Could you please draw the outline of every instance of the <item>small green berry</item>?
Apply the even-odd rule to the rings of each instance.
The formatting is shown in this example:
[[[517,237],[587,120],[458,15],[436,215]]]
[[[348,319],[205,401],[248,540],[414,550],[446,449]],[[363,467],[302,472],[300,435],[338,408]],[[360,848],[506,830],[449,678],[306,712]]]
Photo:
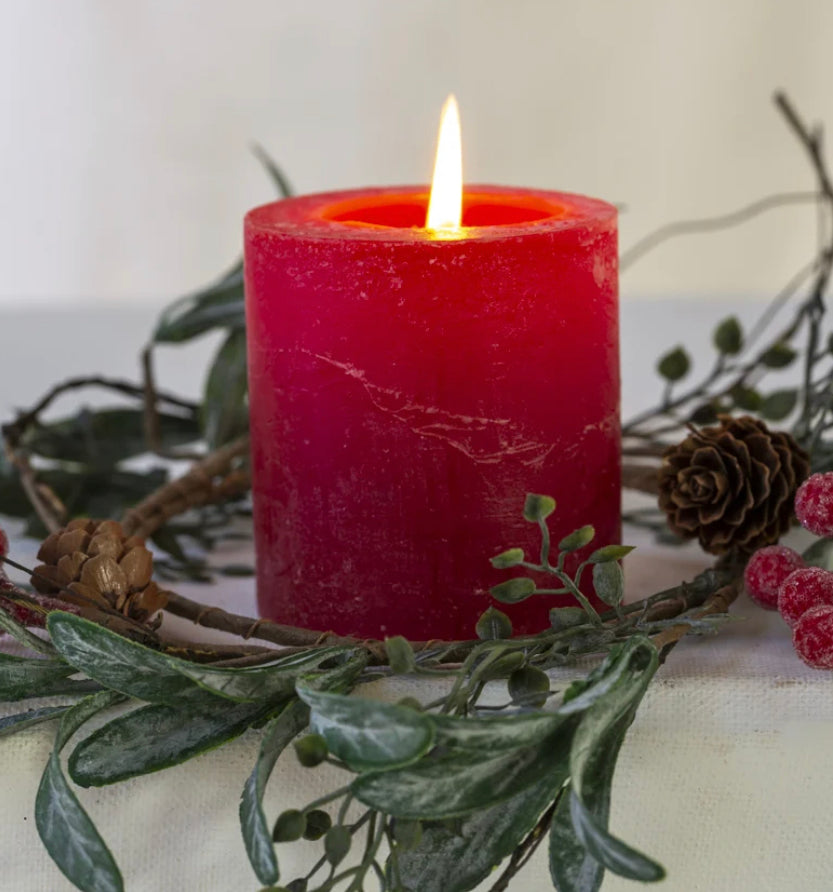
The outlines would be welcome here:
[[[306,827],[306,816],[300,811],[296,809],[289,809],[280,814],[275,823],[273,831],[273,840],[278,843],[283,842],[293,842],[299,840],[304,834]]]
[[[303,836],[305,839],[314,841],[320,839],[329,830],[332,825],[332,820],[329,814],[325,811],[318,809],[306,813],[306,827]]]
[[[324,843],[325,853],[328,860],[331,865],[336,866],[346,857],[351,847],[352,839],[350,832],[347,828],[341,825],[337,825],[332,827],[327,831]]]
[[[423,712],[424,710],[422,703],[414,697],[406,696],[397,701],[397,705],[419,712]]]
[[[309,734],[294,743],[295,752],[298,759],[302,766],[310,768],[318,766],[326,760],[329,754],[329,750],[325,740],[320,734]]]

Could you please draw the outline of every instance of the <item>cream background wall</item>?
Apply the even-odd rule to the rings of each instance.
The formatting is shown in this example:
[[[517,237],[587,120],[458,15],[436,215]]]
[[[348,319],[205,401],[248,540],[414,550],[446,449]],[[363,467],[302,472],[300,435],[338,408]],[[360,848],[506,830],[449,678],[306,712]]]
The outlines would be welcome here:
[[[0,306],[17,308],[39,302],[161,302],[218,274],[239,253],[241,216],[248,207],[271,198],[271,187],[247,147],[257,139],[280,161],[300,192],[428,179],[438,111],[447,91],[456,91],[462,109],[467,180],[585,191],[627,205],[621,223],[623,248],[663,221],[724,212],[774,191],[810,189],[813,182],[807,162],[769,101],[774,87],[785,87],[805,115],[833,123],[833,91],[830,74],[833,2],[811,0],[389,0],[0,0]],[[805,261],[814,248],[814,209],[799,206],[777,210],[731,234],[699,236],[666,246],[622,277],[624,294],[770,294]]]

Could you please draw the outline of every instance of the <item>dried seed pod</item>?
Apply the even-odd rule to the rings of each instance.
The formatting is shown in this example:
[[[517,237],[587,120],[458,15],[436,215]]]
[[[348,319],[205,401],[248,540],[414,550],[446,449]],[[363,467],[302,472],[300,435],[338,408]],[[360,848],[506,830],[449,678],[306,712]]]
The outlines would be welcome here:
[[[167,604],[167,593],[152,581],[153,559],[143,540],[137,536],[126,537],[121,524],[113,521],[98,522],[86,519],[75,519],[64,528],[50,535],[41,545],[38,556],[42,563],[33,570],[32,582],[37,591],[85,607],[93,605],[114,609],[135,620],[146,622]]]

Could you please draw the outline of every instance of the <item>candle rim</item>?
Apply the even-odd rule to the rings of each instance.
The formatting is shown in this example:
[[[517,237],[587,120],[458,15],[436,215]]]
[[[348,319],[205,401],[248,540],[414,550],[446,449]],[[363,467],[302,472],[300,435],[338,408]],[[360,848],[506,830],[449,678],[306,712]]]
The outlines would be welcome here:
[[[574,193],[523,187],[471,184],[466,187],[463,200],[471,206],[486,202],[512,209],[532,210],[541,216],[519,222],[466,226],[448,238],[423,227],[395,226],[332,218],[350,212],[351,206],[357,209],[401,203],[422,207],[427,206],[429,187],[425,185],[386,186],[313,193],[273,202],[253,208],[245,217],[246,230],[316,239],[343,239],[351,241],[385,241],[414,243],[457,244],[461,241],[488,240],[593,226],[603,227],[615,223],[618,209],[605,201]]]

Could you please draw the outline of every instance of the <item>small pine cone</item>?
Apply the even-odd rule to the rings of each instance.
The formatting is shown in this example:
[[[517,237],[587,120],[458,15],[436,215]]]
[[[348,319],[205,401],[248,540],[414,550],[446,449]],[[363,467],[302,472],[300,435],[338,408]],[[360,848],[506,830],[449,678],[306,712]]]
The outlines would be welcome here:
[[[720,425],[695,430],[681,443],[666,450],[659,474],[659,505],[666,513],[671,530],[683,538],[698,538],[704,551],[721,555],[731,550],[749,553],[778,541],[791,525],[796,490],[809,473],[809,457],[789,434],[769,430],[763,422],[748,416],[736,418],[721,416]]]
[[[116,610],[138,622],[145,622],[167,604],[167,594],[152,581],[153,559],[142,538],[126,536],[120,524],[114,521],[100,522],[78,518],[48,537],[42,544],[37,556],[43,563],[34,569],[31,582],[37,591],[78,605],[83,608],[95,605]]]

